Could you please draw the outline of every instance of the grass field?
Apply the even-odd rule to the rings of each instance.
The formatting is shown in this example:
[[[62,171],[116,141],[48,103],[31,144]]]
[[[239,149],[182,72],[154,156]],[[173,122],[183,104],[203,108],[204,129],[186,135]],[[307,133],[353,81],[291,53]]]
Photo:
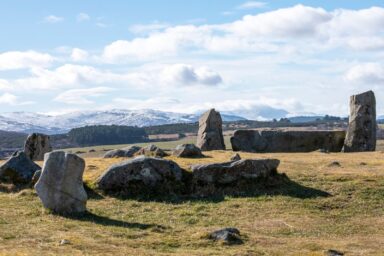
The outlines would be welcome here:
[[[84,216],[69,218],[53,215],[44,210],[34,191],[29,189],[14,193],[0,192],[0,255],[48,255],[52,254],[69,255],[201,255],[324,255],[325,250],[334,249],[344,252],[348,255],[384,255],[384,152],[379,151],[370,153],[335,153],[259,154],[241,153],[242,158],[277,158],[282,161],[278,171],[286,173],[292,181],[291,186],[279,188],[273,195],[267,191],[263,194],[251,197],[229,197],[203,200],[167,201],[152,201],[124,200],[110,197],[94,196],[88,200],[87,206],[90,213]],[[207,233],[223,227],[237,227],[241,231],[244,241],[243,245],[227,246],[204,239]],[[113,163],[122,161],[122,159],[106,159],[87,157],[84,179],[90,186],[100,174]],[[207,153],[208,157],[201,159],[179,159],[168,157],[186,168],[195,163],[202,163],[227,161],[232,154],[232,151],[215,151]],[[328,166],[332,161],[338,161],[342,167]],[[67,239],[70,244],[60,245],[61,239]],[[384,143],[379,142],[380,151]]]

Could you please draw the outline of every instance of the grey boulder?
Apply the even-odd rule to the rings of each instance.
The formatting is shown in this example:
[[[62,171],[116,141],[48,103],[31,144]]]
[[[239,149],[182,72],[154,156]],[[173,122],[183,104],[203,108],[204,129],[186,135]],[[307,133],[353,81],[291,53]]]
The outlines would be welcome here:
[[[45,156],[43,169],[40,177],[35,186],[37,193],[45,208],[49,209],[56,213],[63,214],[77,213],[86,211],[87,194],[83,186],[83,182],[82,178],[85,166],[85,161],[77,155],[66,153],[62,151],[47,153]]]
[[[192,193],[201,196],[207,196],[217,194],[230,194],[237,195],[249,192],[263,180],[274,177],[277,173],[277,168],[280,162],[278,159],[260,159],[256,160],[250,159],[245,159],[233,162],[219,163],[194,165],[191,167],[192,173],[192,180],[191,184]]]
[[[105,153],[103,157],[104,158],[115,158],[128,157],[132,157],[143,148],[136,146],[132,146],[130,147],[123,148],[121,149],[111,150]]]
[[[346,152],[356,152],[371,151],[375,151],[376,147],[376,130],[377,126],[376,121],[376,102],[374,93],[371,91],[369,91],[364,93],[356,95],[352,95],[350,98],[350,110],[349,123],[347,133],[344,144],[343,151]]]
[[[29,135],[25,143],[24,147],[24,151],[27,156],[28,157],[32,160],[37,161],[42,161],[44,158],[44,154],[52,151],[52,147],[50,141],[50,137],[47,135],[39,133],[34,133],[30,135]]]
[[[112,165],[97,181],[97,187],[106,193],[109,194],[126,197],[135,196],[140,196],[173,195],[181,193],[185,188],[183,181],[187,172],[179,167],[175,162],[163,159],[141,156],[134,159],[128,160],[118,164]]]
[[[172,153],[174,156],[181,157],[189,158],[198,157],[204,157],[204,156],[201,151],[200,148],[197,147],[193,144],[183,144],[179,145],[174,149]]]
[[[14,153],[9,159],[0,166],[0,180],[11,183],[16,184],[25,184],[30,183],[36,171],[41,170],[41,167],[33,162],[30,158],[28,158],[24,152],[19,151]]]
[[[222,130],[222,120],[221,116],[219,112],[215,111],[215,109],[211,109],[206,112],[200,117],[199,122],[199,128],[197,137],[197,141],[196,145],[203,151],[218,150],[225,150],[225,146],[224,141]]]

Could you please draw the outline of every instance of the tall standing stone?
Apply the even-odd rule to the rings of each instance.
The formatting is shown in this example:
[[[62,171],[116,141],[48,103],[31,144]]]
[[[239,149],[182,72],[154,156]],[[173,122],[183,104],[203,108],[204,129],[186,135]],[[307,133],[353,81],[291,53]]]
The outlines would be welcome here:
[[[38,133],[34,133],[30,135],[29,135],[25,143],[24,147],[24,151],[27,156],[28,157],[32,160],[36,161],[40,161],[44,160],[44,154],[52,151],[52,148],[50,142],[50,137],[47,135]]]
[[[222,130],[222,121],[221,116],[219,112],[215,111],[215,109],[211,109],[206,112],[200,117],[199,122],[199,127],[197,139],[197,145],[200,149],[204,151],[215,150],[225,150],[225,146],[224,141]]]
[[[344,152],[352,152],[371,151],[375,151],[376,145],[376,102],[374,93],[372,91],[368,91],[357,95],[352,95],[350,98],[350,109],[349,124],[343,149]]]
[[[64,214],[80,212],[86,211],[86,207],[87,195],[85,190],[84,190],[82,178],[85,166],[85,161],[81,158],[74,154],[66,153],[62,151],[57,151],[46,154],[45,156],[43,169],[40,177],[35,186],[36,191],[44,206],[44,207],[49,209],[56,213]]]

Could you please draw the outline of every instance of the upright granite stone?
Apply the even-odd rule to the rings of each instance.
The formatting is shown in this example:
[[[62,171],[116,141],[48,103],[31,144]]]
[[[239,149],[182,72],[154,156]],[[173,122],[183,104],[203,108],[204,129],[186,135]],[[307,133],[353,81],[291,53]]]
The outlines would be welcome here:
[[[199,127],[197,139],[197,145],[202,151],[219,150],[225,150],[225,146],[224,141],[222,130],[222,121],[220,113],[215,111],[215,109],[211,109],[206,112],[200,117],[199,122]]]
[[[231,138],[231,144],[234,151],[256,152],[260,153],[275,152],[309,152],[319,150],[323,150],[326,152],[340,152],[343,146],[345,135],[345,131],[313,131],[285,130],[275,129],[273,130],[264,130],[260,131],[256,130],[237,130]]]
[[[24,147],[24,151],[27,156],[32,160],[37,161],[42,161],[44,158],[44,154],[52,151],[52,148],[50,142],[50,137],[47,135],[38,133],[34,133],[30,135],[29,135],[25,143]]]
[[[77,155],[66,153],[62,151],[55,152],[52,152],[45,155],[43,169],[40,177],[35,186],[36,191],[44,206],[44,207],[49,209],[56,213],[66,214],[86,211],[87,194],[83,186],[83,182],[82,178],[85,166],[85,161]]]
[[[374,93],[371,90],[361,94],[355,95],[350,96],[350,109],[349,124],[346,137],[344,144],[343,152],[350,152],[375,151],[376,147],[376,102]]]
[[[16,185],[30,183],[36,171],[41,170],[41,167],[36,164],[31,160],[27,157],[25,153],[20,151],[14,153],[7,161],[0,166],[0,180],[12,183]]]

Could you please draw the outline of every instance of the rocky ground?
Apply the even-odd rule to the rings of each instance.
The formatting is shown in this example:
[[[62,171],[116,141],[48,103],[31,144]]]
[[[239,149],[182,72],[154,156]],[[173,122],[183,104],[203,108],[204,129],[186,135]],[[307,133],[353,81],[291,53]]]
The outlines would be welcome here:
[[[50,254],[77,255],[167,255],[171,254],[184,255],[325,255],[328,250],[333,249],[349,255],[382,255],[384,251],[384,207],[384,160],[383,143],[379,142],[379,151],[371,153],[322,153],[260,154],[240,153],[241,158],[280,158],[279,172],[287,174],[291,181],[277,188],[260,192],[251,196],[198,199],[182,199],[168,198],[146,201],[134,199],[121,200],[92,192],[87,204],[88,214],[81,216],[62,217],[53,215],[44,210],[35,192],[30,189],[14,192],[5,192],[13,189],[2,185],[0,196],[0,255],[43,255]],[[111,164],[119,162],[123,159],[106,159],[86,157],[85,184],[92,188],[96,180]],[[165,158],[175,160],[181,167],[188,169],[191,164],[228,161],[233,151],[214,151],[206,153],[207,158],[197,159],[182,159],[171,156]],[[232,226],[238,229],[243,243],[229,246],[209,239],[211,232]]]

